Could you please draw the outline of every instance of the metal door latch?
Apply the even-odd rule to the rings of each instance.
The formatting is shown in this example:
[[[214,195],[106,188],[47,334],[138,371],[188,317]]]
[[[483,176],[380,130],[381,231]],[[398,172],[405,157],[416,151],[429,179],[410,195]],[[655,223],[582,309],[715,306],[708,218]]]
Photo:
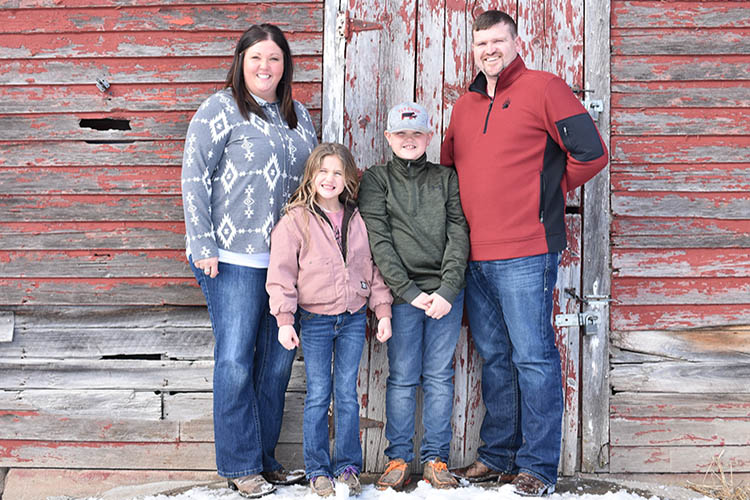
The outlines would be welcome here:
[[[587,327],[597,325],[599,322],[600,318],[598,314],[594,312],[582,312],[584,313],[570,314],[559,314],[555,315],[555,326],[559,328],[566,327],[577,326],[582,328],[585,335],[586,333]]]
[[[591,100],[586,98],[583,103],[585,108],[589,113],[594,121],[597,121],[601,112],[603,112],[604,108],[603,101],[601,100]]]

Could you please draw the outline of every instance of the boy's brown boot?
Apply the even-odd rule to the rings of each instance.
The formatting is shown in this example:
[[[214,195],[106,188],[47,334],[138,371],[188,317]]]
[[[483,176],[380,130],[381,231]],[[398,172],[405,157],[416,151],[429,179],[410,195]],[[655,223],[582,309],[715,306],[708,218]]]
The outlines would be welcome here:
[[[429,483],[436,489],[448,489],[457,487],[458,483],[454,476],[448,471],[446,463],[439,458],[433,458],[435,459],[425,462],[423,472],[423,479]]]
[[[384,489],[391,488],[397,491],[400,491],[408,481],[407,470],[409,465],[402,459],[398,458],[389,461],[384,472],[375,484],[376,489],[383,491]]]

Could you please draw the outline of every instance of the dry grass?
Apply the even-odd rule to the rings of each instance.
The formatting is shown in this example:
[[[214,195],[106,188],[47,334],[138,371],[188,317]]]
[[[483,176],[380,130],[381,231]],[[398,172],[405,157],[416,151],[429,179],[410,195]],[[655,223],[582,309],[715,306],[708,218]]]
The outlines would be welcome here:
[[[731,467],[728,473],[725,473],[721,461],[722,452],[718,457],[715,457],[705,474],[703,482],[698,484],[688,481],[687,486],[691,489],[696,491],[706,496],[722,500],[750,500],[750,486],[743,486],[741,482],[735,485]]]

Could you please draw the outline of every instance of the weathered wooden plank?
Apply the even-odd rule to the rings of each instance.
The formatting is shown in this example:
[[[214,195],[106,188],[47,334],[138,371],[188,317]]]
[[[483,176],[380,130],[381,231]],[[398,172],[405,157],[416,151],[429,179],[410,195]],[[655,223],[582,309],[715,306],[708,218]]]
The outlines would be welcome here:
[[[621,56],[613,55],[611,60],[612,66],[613,81],[671,81],[706,80],[747,80],[750,73],[750,57],[742,55],[706,56],[701,55],[679,56],[666,55],[662,56]]]
[[[184,144],[181,139],[171,141],[131,141],[124,143],[97,144],[80,141],[60,142],[45,141],[29,142],[0,142],[0,167],[47,166],[99,166],[104,165],[177,166],[181,164]]]
[[[215,32],[183,31],[148,31],[138,32],[117,31],[105,33],[88,31],[80,31],[64,33],[28,33],[13,35],[5,33],[0,41],[0,59],[55,59],[59,58],[138,57],[193,57],[222,56],[231,58],[236,44],[245,27],[235,32],[218,31],[222,28],[217,27]],[[322,33],[317,32],[287,32],[286,36],[293,56],[308,55],[320,56],[322,52]],[[57,10],[54,14],[63,16],[70,12]],[[212,7],[219,16],[225,9]]]
[[[166,325],[159,328],[98,327],[58,328],[43,328],[25,329],[17,331],[13,342],[0,344],[0,358],[57,358],[61,359],[84,358],[98,359],[104,356],[114,357],[119,356],[150,356],[160,356],[165,359],[184,360],[212,359],[214,343],[213,335],[210,327],[198,328],[176,327]]]
[[[214,440],[213,427],[212,393],[182,393],[164,396],[164,419],[168,422],[179,423],[179,438],[181,442],[205,442]],[[299,392],[288,392],[286,395],[282,427],[278,443],[291,444],[301,444],[303,437],[303,412],[305,393]]]
[[[674,108],[697,107],[708,108],[725,107],[740,108],[750,106],[750,81],[736,81],[702,82],[630,82],[612,83],[612,108],[626,107],[633,108],[665,107]]]
[[[696,54],[705,55],[709,54],[722,55],[747,54],[750,50],[750,37],[745,29],[729,29],[718,31],[710,29],[691,28],[687,29],[614,29],[612,33],[612,55],[691,55]]]
[[[415,82],[415,94],[414,99],[428,110],[434,135],[427,149],[427,158],[433,161],[439,160],[442,134],[443,96],[443,65],[435,62],[445,60],[445,48],[444,37],[445,23],[444,2],[440,0],[417,2],[417,16],[418,20],[415,55],[416,59]]]
[[[347,17],[347,2],[343,0],[329,0],[324,3],[324,22],[323,79],[326,83],[327,91],[324,98],[325,102],[322,106],[322,121],[320,136],[325,142],[343,142],[344,86],[346,67],[346,40],[345,33],[340,33],[339,26]]]
[[[0,358],[0,367],[3,371],[3,389],[8,391],[36,389],[91,390],[121,390],[124,386],[133,391],[196,392],[207,392],[212,390],[213,361],[207,360],[178,361],[170,360],[82,360],[4,359]],[[305,387],[304,366],[302,361],[295,361],[288,389],[291,393],[303,391]]]
[[[124,388],[139,391],[211,391],[213,361],[193,361],[109,360],[96,361],[88,360],[36,360],[0,359],[0,368],[3,372],[3,385],[5,390],[45,389],[86,390],[116,390]]]
[[[62,251],[0,251],[0,278],[20,277],[25,278],[43,277],[98,278],[130,278],[134,277],[191,278],[193,274],[188,265],[184,250],[116,251],[96,251],[84,250]]]
[[[686,446],[693,445],[704,446],[708,445],[721,446],[746,445],[750,444],[750,418],[742,418],[723,419],[715,418],[687,418],[617,417],[610,420],[610,437],[612,446]]]
[[[183,213],[181,197],[172,195],[151,195],[147,196],[127,195],[112,196],[92,195],[53,195],[39,196],[17,195],[15,196],[0,196],[0,220],[11,221],[96,221],[104,219],[123,221],[179,221],[183,219]]]
[[[689,218],[620,217],[613,219],[612,232],[613,247],[632,248],[717,248],[750,247],[750,220],[725,220],[710,218],[701,219]]]
[[[612,447],[610,455],[610,472],[615,473],[625,472],[630,473],[674,473],[678,472],[705,473],[710,470],[717,471],[716,462],[722,463],[724,471],[741,472],[750,471],[750,447],[744,446],[684,446],[666,447]]]
[[[165,5],[176,4],[182,5],[187,4],[205,4],[206,0],[160,0],[156,2],[153,0],[2,0],[0,3],[0,9],[27,9],[40,8],[63,9],[81,7],[111,7]],[[299,2],[308,3],[322,3],[323,0],[283,0],[283,2],[276,2],[282,4]],[[219,6],[226,4],[236,3],[236,0],[212,0],[210,4]],[[249,4],[252,9],[252,4],[268,2],[266,0],[248,0],[243,3]]]
[[[251,25],[263,23],[276,24],[291,32],[322,32],[322,10],[319,5],[270,3],[263,3],[251,8],[241,4],[224,5],[219,9],[212,5],[159,5],[131,7],[125,6],[94,8],[71,7],[61,11],[57,9],[28,9],[10,10],[0,9],[0,23],[5,34],[89,32],[118,32],[137,31],[141,32],[178,31],[202,32],[229,31],[241,32]]]
[[[581,348],[581,459],[581,470],[585,472],[608,472],[609,418],[607,408],[611,392],[607,375],[609,370],[608,342],[610,323],[607,319],[610,315],[609,303],[605,301],[592,301],[583,305],[582,310],[596,314],[602,319],[594,329],[587,327],[587,335],[583,336]],[[602,171],[583,187],[583,257],[582,296],[609,296],[611,284],[609,227],[611,223],[609,166]],[[609,127],[611,72],[610,35],[610,2],[600,2],[596,0],[586,0],[584,7],[585,70],[584,79],[586,88],[594,91],[594,98],[603,100],[603,110],[598,119],[599,131],[611,152]]]
[[[617,277],[744,277],[750,276],[750,263],[747,249],[681,249],[657,251],[652,251],[621,249],[615,248],[612,252],[613,275]]]
[[[669,359],[662,356],[658,356],[624,350],[614,346],[610,343],[608,346],[609,358],[610,365],[621,364],[646,363],[653,363],[665,361],[669,361]]]
[[[3,194],[39,195],[58,194],[105,194],[109,195],[124,194],[137,194],[141,195],[160,194],[181,195],[180,173],[182,168],[176,166],[172,167],[93,167],[47,167],[37,168],[11,167],[2,169],[3,179],[2,184]]]
[[[610,341],[612,345],[624,350],[660,356],[671,359],[697,362],[702,361],[711,361],[733,363],[739,363],[746,362],[750,353],[750,327],[733,327],[669,331],[658,330],[642,331],[625,331],[615,330],[610,333]]]
[[[0,305],[7,305],[141,305],[203,305],[205,301],[201,292],[194,279],[187,278],[161,279],[152,278],[136,279],[106,279],[39,278],[35,279],[0,279]]]
[[[180,328],[187,330],[199,328],[210,328],[210,322],[205,304],[195,307],[180,307],[176,306],[146,307],[139,306],[127,307],[92,306],[40,307],[24,307],[15,309],[16,323],[19,330],[52,329],[105,328],[132,328],[153,329],[169,327]]]
[[[623,305],[682,304],[750,304],[750,279],[745,277],[739,278],[693,278],[689,279],[677,278],[620,278],[613,281],[612,290],[612,297]]]
[[[611,203],[613,213],[617,216],[652,216],[656,214],[665,217],[691,217],[737,219],[746,219],[750,213],[750,192],[688,193],[654,192],[624,192],[618,191],[612,193]],[[673,245],[679,246],[678,242],[673,241]]]
[[[98,418],[82,418],[74,413],[55,416],[25,412],[0,412],[0,441],[7,440],[85,441],[90,442],[108,441],[113,442],[179,442],[179,423],[160,420]]]
[[[750,117],[750,110],[746,109],[720,108],[714,109],[669,109],[614,109],[612,113],[612,133],[619,135],[747,135],[750,131],[748,124]]]
[[[661,394],[639,393],[619,393],[612,396],[610,403],[610,411],[613,416],[622,417],[656,417],[669,418],[692,417],[703,417],[710,415],[716,418],[743,418],[750,417],[750,395],[717,393],[711,394]]]
[[[0,226],[0,237],[3,241],[3,246],[8,249],[42,250],[47,249],[125,249],[129,248],[150,249],[185,249],[184,225],[181,221],[167,222],[41,222],[3,222]]]
[[[145,83],[125,84],[119,82],[105,94],[99,91],[94,82],[88,77],[83,84],[45,86],[29,85],[0,87],[0,109],[9,114],[38,113],[126,112],[131,111],[188,111],[193,113],[206,98],[223,86],[223,80],[206,83],[189,82],[179,83],[162,83],[155,85]],[[321,100],[321,82],[300,82],[295,78],[294,97],[310,109],[317,126]]]
[[[700,137],[695,136],[669,137],[649,137],[615,136],[612,141],[612,147],[611,151],[613,163],[731,163],[750,163],[750,136],[744,136],[722,136]]]
[[[221,85],[231,64],[231,57],[212,57],[180,58],[106,58],[39,60],[31,59],[9,60],[0,67],[0,85],[72,85],[87,82],[94,86],[97,78],[106,78],[109,82],[113,93],[117,92],[120,84],[150,83],[154,84],[171,83],[213,83]],[[321,82],[321,59],[313,56],[301,56],[294,59],[294,81],[313,82]]]
[[[612,169],[612,190],[617,191],[672,191],[717,192],[750,191],[750,164],[728,164],[724,165],[710,164],[653,164],[649,165],[631,164],[616,164]]]
[[[161,395],[151,391],[145,392],[126,389],[112,390],[64,390],[26,389],[17,391],[0,390],[0,411],[25,411],[37,414],[43,413],[47,415],[70,416],[93,418],[109,417],[115,419],[125,419],[158,420],[162,418],[162,402]],[[4,351],[0,356],[7,357]]]
[[[4,494],[7,499],[20,500],[38,500],[63,495],[74,498],[103,498],[114,495],[151,495],[158,491],[168,494],[185,491],[197,487],[226,486],[226,480],[217,475],[215,471],[149,470],[121,470],[50,468],[12,468],[6,478]]]
[[[750,324],[750,306],[742,304],[716,305],[692,305],[688,307],[681,305],[633,306],[619,306],[615,303],[612,307],[611,321],[613,330],[661,330],[745,325]]]
[[[24,467],[54,467],[112,469],[121,468],[126,465],[130,469],[173,470],[201,470],[216,471],[214,443],[105,443],[85,442],[67,443],[55,441],[1,441],[0,446],[0,466],[17,468]],[[283,462],[285,466],[291,469],[303,467],[302,447],[296,444],[280,444],[276,449],[276,458]]]
[[[120,113],[103,115],[79,114],[40,114],[29,116],[6,115],[0,117],[0,133],[5,141],[38,141],[61,140],[103,141],[126,140],[183,140],[193,112],[182,112],[146,113],[148,114]],[[97,120],[92,124],[89,120]],[[127,128],[122,130],[114,127]]]
[[[647,1],[628,1],[614,0],[612,4],[612,26],[620,28],[653,28],[672,27],[695,28],[715,28],[750,27],[750,14],[743,2],[725,1],[679,1],[671,2],[667,10],[662,2],[653,0]]]
[[[706,362],[700,363],[674,361],[668,362],[642,364],[634,365],[619,365],[613,366],[609,376],[613,391],[642,392],[695,393],[731,393],[746,394],[750,393],[750,386],[747,382],[750,371],[750,364],[746,363]]]

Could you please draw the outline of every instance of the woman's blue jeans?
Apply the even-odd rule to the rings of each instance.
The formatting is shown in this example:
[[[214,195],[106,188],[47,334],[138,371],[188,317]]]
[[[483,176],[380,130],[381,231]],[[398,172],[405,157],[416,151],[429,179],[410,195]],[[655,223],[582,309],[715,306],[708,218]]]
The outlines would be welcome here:
[[[424,396],[422,419],[424,434],[420,447],[420,459],[422,463],[437,458],[448,462],[452,432],[451,421],[454,395],[453,366],[454,353],[460,333],[463,310],[464,291],[461,291],[454,301],[450,312],[438,321],[427,316],[424,311],[407,303],[392,305],[392,336],[388,341],[389,375],[387,379],[386,406],[386,437],[390,443],[384,453],[391,459],[400,458],[410,463],[414,457],[413,439],[415,431],[416,394],[418,385],[422,385]]]
[[[478,460],[495,470],[506,472],[528,472],[550,486],[556,483],[560,452],[563,405],[560,357],[555,344],[555,335],[551,322],[554,289],[557,277],[559,253],[550,253],[535,256],[503,260],[469,262],[467,273],[466,305],[472,337],[483,362],[482,375],[482,394],[487,411],[479,434],[484,444],[478,450]]]
[[[333,477],[342,474],[346,466],[353,466],[360,472],[362,468],[362,452],[359,433],[359,406],[357,394],[358,369],[365,341],[366,317],[366,306],[353,314],[319,315],[300,309],[300,339],[304,357],[307,382],[307,392],[305,401],[303,423],[303,452],[307,479],[322,475]],[[334,426],[335,436],[332,458],[329,453],[328,411],[332,393],[334,397]]]
[[[234,478],[283,468],[274,455],[282,422],[286,388],[289,381],[295,350],[288,351],[279,343],[276,322],[270,313],[267,294],[265,290],[266,270],[219,262],[219,274],[212,279],[194,266],[191,258],[190,264],[206,299],[215,339],[213,387],[213,416],[217,471],[223,477]]]

